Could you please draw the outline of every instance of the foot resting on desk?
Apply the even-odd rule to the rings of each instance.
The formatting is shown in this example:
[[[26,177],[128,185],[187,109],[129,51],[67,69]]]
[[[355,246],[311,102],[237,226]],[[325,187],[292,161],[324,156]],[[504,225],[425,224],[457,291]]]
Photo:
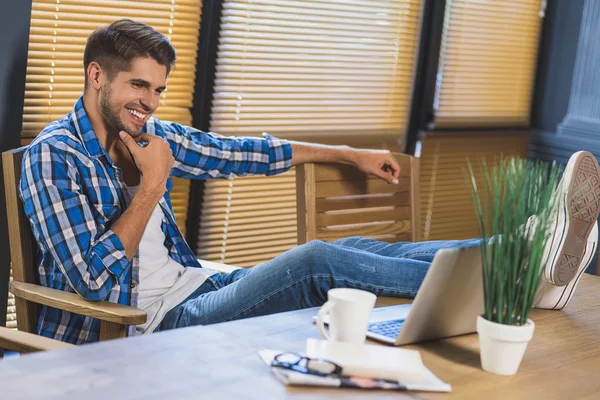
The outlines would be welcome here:
[[[598,240],[597,220],[600,210],[600,168],[596,159],[592,154],[586,151],[581,151],[576,153],[570,158],[558,188],[557,197],[558,203],[554,230],[546,249],[544,271],[536,295],[534,303],[535,307],[549,309],[560,309],[567,305],[571,298],[583,273],[590,263],[595,253]]]

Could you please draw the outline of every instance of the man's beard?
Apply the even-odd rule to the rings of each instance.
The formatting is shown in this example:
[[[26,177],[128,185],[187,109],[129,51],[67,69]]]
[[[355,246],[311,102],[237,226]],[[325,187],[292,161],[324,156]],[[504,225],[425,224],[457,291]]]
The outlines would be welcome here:
[[[125,125],[119,116],[119,113],[113,109],[110,100],[112,92],[109,84],[105,84],[102,91],[100,104],[103,121],[109,131],[113,131],[117,134],[121,131],[125,131],[135,138],[141,134],[141,129],[130,128]]]

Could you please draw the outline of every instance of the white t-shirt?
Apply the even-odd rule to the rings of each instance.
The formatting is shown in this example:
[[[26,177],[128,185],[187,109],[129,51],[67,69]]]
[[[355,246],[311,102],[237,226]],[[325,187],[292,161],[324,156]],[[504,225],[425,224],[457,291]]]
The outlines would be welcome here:
[[[161,224],[164,218],[164,214],[160,204],[157,204],[149,220],[141,240],[139,248],[140,265],[139,272],[139,288],[138,307],[147,312],[147,323],[136,326],[136,332],[140,334],[145,333],[152,333],[162,320],[166,313],[184,300],[212,275],[218,271],[201,268],[187,268],[173,260],[164,244],[165,236],[161,228]],[[129,201],[133,198],[139,187],[128,187]]]

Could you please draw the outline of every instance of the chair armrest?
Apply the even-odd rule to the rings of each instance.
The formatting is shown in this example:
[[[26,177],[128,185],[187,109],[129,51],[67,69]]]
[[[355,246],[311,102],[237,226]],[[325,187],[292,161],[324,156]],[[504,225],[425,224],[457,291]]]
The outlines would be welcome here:
[[[13,329],[9,329],[4,327],[0,327],[0,347],[6,349],[22,353],[27,353],[41,351],[57,350],[71,348],[76,346],[72,344],[48,338],[25,332],[21,332]]]
[[[235,270],[240,269],[242,268],[234,266],[233,266],[226,264],[210,261],[199,259],[198,258],[199,263],[205,268],[214,270],[225,273],[229,273]]]
[[[36,303],[52,307],[70,312],[124,325],[139,325],[146,322],[147,316],[143,310],[133,307],[112,303],[107,301],[93,302],[84,299],[79,295],[75,293],[71,293],[32,284],[15,281],[10,281],[10,290],[16,297]]]

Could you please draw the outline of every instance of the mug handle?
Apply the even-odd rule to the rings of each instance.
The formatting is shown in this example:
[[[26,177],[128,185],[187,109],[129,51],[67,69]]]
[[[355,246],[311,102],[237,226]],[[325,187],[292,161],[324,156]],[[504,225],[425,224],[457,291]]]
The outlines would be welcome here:
[[[325,328],[324,319],[325,315],[327,315],[331,310],[334,306],[334,303],[330,301],[327,301],[320,309],[317,316],[317,326],[320,334],[327,340],[331,339],[330,338]]]

